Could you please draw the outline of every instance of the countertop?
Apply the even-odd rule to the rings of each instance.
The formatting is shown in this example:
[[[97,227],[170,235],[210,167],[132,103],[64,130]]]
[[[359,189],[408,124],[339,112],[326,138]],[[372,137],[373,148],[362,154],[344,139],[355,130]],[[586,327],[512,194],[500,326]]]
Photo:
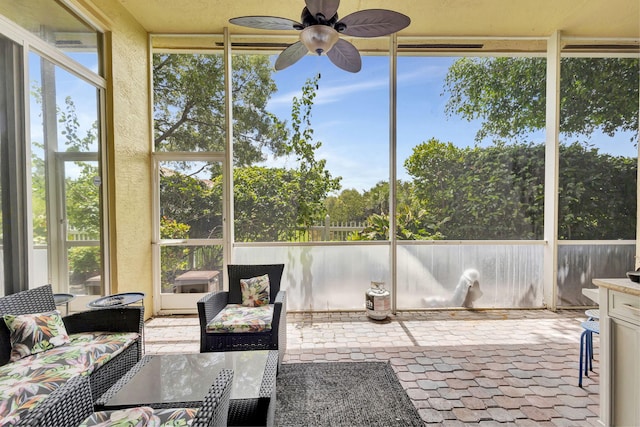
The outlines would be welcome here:
[[[636,296],[640,296],[640,283],[634,282],[627,278],[626,279],[620,278],[607,278],[603,279],[593,279],[593,284],[599,287],[609,289],[623,293],[632,295]]]
[[[597,304],[599,304],[599,289],[597,288],[582,288],[582,294],[584,295],[593,301]]]

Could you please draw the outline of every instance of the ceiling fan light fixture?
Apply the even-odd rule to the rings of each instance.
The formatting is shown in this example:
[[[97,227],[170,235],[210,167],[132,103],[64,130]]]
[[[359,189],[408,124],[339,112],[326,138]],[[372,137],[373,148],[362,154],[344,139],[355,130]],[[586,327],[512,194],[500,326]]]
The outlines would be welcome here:
[[[309,51],[320,55],[323,53],[327,53],[335,44],[339,39],[339,34],[336,30],[329,26],[323,25],[312,25],[303,29],[300,34],[300,40]]]

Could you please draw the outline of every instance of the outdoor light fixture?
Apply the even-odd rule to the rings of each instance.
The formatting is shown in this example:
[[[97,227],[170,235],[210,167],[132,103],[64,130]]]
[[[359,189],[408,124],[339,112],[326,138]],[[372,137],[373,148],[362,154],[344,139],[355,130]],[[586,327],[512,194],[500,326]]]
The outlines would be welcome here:
[[[313,25],[303,29],[300,34],[300,40],[308,50],[310,52],[320,54],[329,52],[331,49],[339,39],[339,33],[334,28],[324,25]]]

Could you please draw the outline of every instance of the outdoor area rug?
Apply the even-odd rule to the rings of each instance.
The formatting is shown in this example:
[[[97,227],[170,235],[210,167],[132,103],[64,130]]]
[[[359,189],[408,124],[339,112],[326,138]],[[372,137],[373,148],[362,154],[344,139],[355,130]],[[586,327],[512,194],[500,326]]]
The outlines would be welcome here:
[[[275,419],[275,426],[423,426],[424,424],[396,376],[391,366],[386,362],[337,362],[333,363],[302,363],[282,364],[276,380],[277,401]]]

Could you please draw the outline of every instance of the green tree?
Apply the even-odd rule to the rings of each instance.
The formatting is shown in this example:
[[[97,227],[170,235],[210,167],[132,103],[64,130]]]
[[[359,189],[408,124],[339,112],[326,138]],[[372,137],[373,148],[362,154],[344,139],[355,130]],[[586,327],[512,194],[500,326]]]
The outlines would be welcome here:
[[[608,239],[633,238],[636,219],[635,211],[637,159],[604,155],[589,145],[589,138],[599,130],[610,137],[621,131],[630,131],[632,142],[638,143],[639,84],[638,79],[640,60],[636,58],[561,58],[560,112],[560,130],[565,141],[560,147],[559,237],[563,239]],[[514,140],[528,133],[545,127],[546,79],[545,73],[546,61],[540,58],[489,58],[471,59],[459,59],[449,70],[445,82],[445,90],[450,96],[446,109],[448,114],[457,114],[469,120],[481,119],[482,126],[475,140],[491,137]],[[529,164],[527,173],[537,173],[538,177],[531,184],[536,191],[529,191],[521,184],[531,180],[527,175],[513,173],[511,177],[522,191],[523,203],[510,203],[505,205],[514,215],[495,226],[500,235],[510,235],[516,231],[516,224],[521,223],[520,234],[523,238],[542,238],[542,145],[510,149],[503,145],[500,151],[483,160],[489,164],[510,150],[516,164]],[[508,177],[503,168],[495,168],[493,173],[479,173],[481,185],[474,193],[466,192],[470,200],[478,194],[486,192]],[[479,213],[496,217],[489,208],[487,192],[477,206],[485,206]],[[569,142],[569,138],[580,135],[588,138],[582,142]],[[475,221],[480,216],[466,207],[470,220]],[[529,228],[522,222],[523,218],[527,220]],[[455,220],[448,225],[458,225]]]
[[[390,190],[388,181],[378,181],[371,189],[364,192],[363,196],[365,200],[365,214],[367,217],[374,214],[388,214],[389,210]],[[397,180],[395,198],[397,208],[409,207],[412,209],[417,207],[414,200],[414,183],[412,182]]]
[[[66,210],[67,220],[70,228],[91,235],[91,239],[99,239],[101,221],[100,210],[100,187],[94,184],[93,180],[97,176],[99,176],[98,167],[86,162],[75,162],[75,165],[80,168],[80,172],[78,176],[73,178],[69,177],[65,179],[66,193]]]
[[[296,233],[298,220],[296,207],[299,202],[295,199],[300,195],[299,176],[295,171],[282,168],[270,168],[253,166],[234,169],[234,185],[235,237],[236,241],[278,241],[291,239]]]
[[[154,128],[154,143],[157,151],[223,151],[225,146],[225,94],[223,56],[219,55],[189,54],[154,54],[153,59]],[[235,55],[233,59],[232,77],[234,132],[234,162],[236,166],[250,165],[265,159],[265,150],[269,150],[277,156],[284,154],[284,146],[287,136],[285,125],[266,109],[267,102],[277,89],[271,76],[272,67],[266,55]]]
[[[101,217],[100,212],[100,187],[94,184],[95,177],[100,175],[98,167],[90,162],[76,161],[73,165],[80,171],[74,176],[67,176],[64,182],[65,212],[68,228],[87,234],[89,239],[98,240],[100,236]],[[76,104],[71,97],[67,95],[62,106],[56,104],[56,115],[61,137],[58,142],[60,151],[75,152],[88,152],[97,146],[97,122],[92,123],[83,135],[81,121],[78,116]],[[34,242],[44,244],[48,241],[47,216],[47,194],[45,158],[48,155],[43,144],[33,140],[32,165],[31,176],[32,180],[31,195],[33,214],[33,222]],[[69,249],[68,258],[70,284],[84,283],[86,279],[101,273],[101,258],[100,247],[73,247]],[[41,87],[34,85],[31,90],[31,95],[35,102],[42,105]]]
[[[316,159],[316,152],[321,146],[321,142],[314,142],[311,124],[311,113],[320,75],[306,81],[302,89],[302,96],[293,98],[292,109],[292,137],[285,147],[285,153],[295,158],[296,169],[249,167],[235,169],[234,178],[234,201],[236,221],[235,225],[236,239],[242,241],[274,241],[291,239],[303,230],[323,219],[326,213],[324,202],[329,193],[339,189],[340,178],[333,178],[326,168],[326,159]]]
[[[444,143],[433,139],[417,146],[405,163],[408,173],[415,178],[415,195],[420,204],[439,224],[447,224],[438,229],[448,239],[529,239],[540,238],[542,217],[543,171],[544,152],[542,148],[524,144],[503,145],[499,144],[486,148],[456,147],[451,143]]]
[[[542,239],[544,214],[544,144],[497,144],[487,147],[458,147],[432,139],[416,147],[405,163],[407,170],[414,178],[414,196],[429,222],[425,223],[425,229],[438,232],[447,239],[507,240]],[[637,164],[635,159],[600,154],[596,148],[588,149],[578,142],[560,147],[561,164],[559,182],[560,225],[559,239],[632,239],[635,234],[635,201]]]
[[[596,148],[589,148],[578,142],[560,147],[559,212],[559,237],[563,239],[584,240],[611,240],[635,238],[636,213],[636,194],[637,160],[633,158],[600,154]]]
[[[179,235],[163,237],[178,239],[189,237],[194,238],[214,238],[222,236],[222,197],[221,192],[222,184],[219,176],[213,180],[206,180],[175,170],[162,169],[160,173],[161,177],[160,186],[160,197],[162,209],[161,216],[169,221],[175,221],[186,226],[186,237],[184,228],[167,228],[167,232],[172,230]]]
[[[456,114],[468,120],[481,119],[482,125],[476,136],[477,141],[489,136],[495,136],[499,138],[514,138],[545,127],[546,79],[546,61],[542,58],[500,57],[496,58],[463,58],[458,60],[449,68],[445,81],[444,91],[450,95],[445,111],[450,115]],[[561,58],[560,130],[567,135],[591,135],[597,128],[609,136],[621,130],[634,132],[637,142],[638,118],[638,95],[639,87],[638,80],[639,60],[635,58]]]
[[[101,274],[101,264],[100,247],[73,247],[69,249],[68,257],[69,267],[69,280],[71,285],[82,284],[89,278]]]
[[[81,124],[77,114],[77,110],[73,100],[69,95],[65,99],[65,109],[57,107],[57,112],[58,122],[62,129],[60,133],[64,136],[64,144],[68,152],[90,151],[91,147],[96,145],[97,141],[97,122],[93,122],[84,135],[80,135],[81,128]]]
[[[31,169],[31,194],[33,229],[33,238],[35,244],[45,244],[48,240],[48,234],[46,210],[46,178],[45,163],[43,158],[32,149],[31,160],[32,158]],[[43,151],[43,145],[34,141],[31,145]]]
[[[339,188],[339,178],[333,178],[326,168],[326,161],[314,157],[322,143],[313,141],[313,130],[311,126],[311,112],[319,77],[307,80],[302,90],[302,96],[293,99],[292,110],[291,138],[278,143],[280,153],[295,158],[295,167],[290,169],[242,165],[235,165],[234,174],[235,240],[240,241],[273,241],[293,239],[301,229],[305,229],[325,216],[324,200],[329,193]],[[212,167],[210,179],[204,180],[197,174],[187,175],[185,171],[167,170],[162,172],[161,186],[162,214],[167,219],[189,226],[189,237],[210,238],[222,221],[222,187],[221,174]]]
[[[326,211],[330,218],[331,222],[338,222],[343,223],[355,221],[356,222],[360,222],[365,220],[367,216],[366,209],[366,199],[360,192],[354,189],[345,189],[337,196],[328,196],[325,200]]]
[[[439,230],[443,223],[437,223],[429,216],[425,210],[420,210],[415,213],[406,205],[399,208],[396,220],[396,238],[400,240],[442,240],[444,237]],[[367,220],[364,229],[361,231],[351,233],[348,239],[353,241],[366,240],[385,240],[389,238],[389,214],[372,214]]]
[[[425,210],[421,207],[414,191],[415,183],[398,180],[396,186],[396,238],[403,240],[417,240],[442,239],[443,237],[439,230],[446,219],[439,223]],[[364,193],[366,220],[364,229],[360,232],[354,232],[349,236],[349,240],[385,240],[389,238],[389,205],[390,191],[388,182],[380,181],[372,189]]]
[[[316,159],[317,150],[323,145],[320,141],[313,141],[313,129],[311,125],[312,108],[318,87],[318,82],[320,78],[320,73],[314,77],[307,80],[303,86],[301,98],[294,97],[292,105],[291,124],[293,131],[291,141],[286,147],[286,153],[295,157],[297,165],[299,192],[296,205],[297,217],[296,226],[305,228],[324,218],[326,212],[324,204],[325,199],[331,192],[340,189],[340,177],[334,179],[326,167],[326,159]]]

